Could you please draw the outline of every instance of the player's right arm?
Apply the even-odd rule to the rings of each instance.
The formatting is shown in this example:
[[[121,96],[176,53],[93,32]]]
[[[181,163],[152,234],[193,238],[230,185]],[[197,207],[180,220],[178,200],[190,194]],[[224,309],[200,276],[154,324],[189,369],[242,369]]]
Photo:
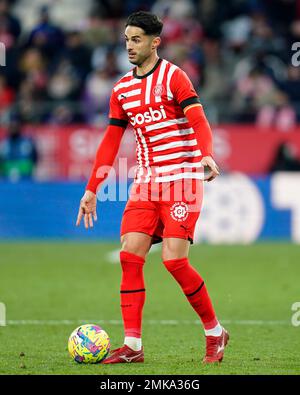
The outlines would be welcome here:
[[[84,219],[85,228],[93,227],[93,220],[97,221],[97,215],[96,211],[97,199],[96,194],[99,187],[106,178],[118,152],[121,141],[128,123],[127,115],[122,108],[114,91],[112,91],[110,103],[109,124],[106,129],[104,136],[97,150],[96,156],[90,178],[86,187],[86,190],[81,200],[77,217],[76,226],[80,225],[82,219]]]

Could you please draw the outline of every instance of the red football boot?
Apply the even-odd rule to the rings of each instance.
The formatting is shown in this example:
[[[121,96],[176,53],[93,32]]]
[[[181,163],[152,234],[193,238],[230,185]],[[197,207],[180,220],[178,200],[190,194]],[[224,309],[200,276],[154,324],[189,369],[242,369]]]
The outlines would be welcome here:
[[[123,347],[113,350],[112,351],[109,357],[108,357],[101,362],[104,364],[125,363],[145,362],[144,361],[144,355],[143,348],[139,351],[135,351],[126,345],[123,346]]]
[[[225,347],[227,344],[229,339],[229,335],[227,331],[223,328],[222,333],[219,337],[213,336],[206,336],[206,354],[204,358],[203,359],[203,363],[207,363],[222,362]]]

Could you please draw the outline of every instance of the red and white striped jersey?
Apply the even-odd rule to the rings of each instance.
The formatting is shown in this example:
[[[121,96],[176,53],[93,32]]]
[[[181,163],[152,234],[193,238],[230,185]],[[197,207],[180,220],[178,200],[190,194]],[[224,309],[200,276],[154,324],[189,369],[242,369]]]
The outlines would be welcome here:
[[[162,182],[167,182],[185,178],[202,178],[200,161],[202,157],[194,131],[184,114],[183,109],[187,106],[199,102],[198,96],[185,72],[175,65],[163,59],[159,59],[153,69],[145,75],[141,76],[136,75],[135,68],[122,77],[114,86],[110,102],[109,124],[127,127],[128,121],[133,127],[137,146],[136,150],[137,164],[135,179],[135,183]]]

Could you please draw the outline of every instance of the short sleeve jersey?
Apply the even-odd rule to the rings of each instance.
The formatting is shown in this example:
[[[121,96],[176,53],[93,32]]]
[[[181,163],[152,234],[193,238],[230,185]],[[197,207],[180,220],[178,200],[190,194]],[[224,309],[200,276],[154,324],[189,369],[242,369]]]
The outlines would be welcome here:
[[[163,59],[159,59],[153,69],[143,76],[138,76],[134,69],[122,77],[115,85],[112,91],[109,116],[111,124],[126,127],[129,122],[133,128],[137,145],[136,150],[137,165],[135,182],[165,182],[187,177],[192,178],[202,178],[199,173],[201,157],[201,152],[198,146],[194,131],[185,116],[183,110],[186,106],[200,102],[197,94],[190,80],[185,72],[177,66]]]

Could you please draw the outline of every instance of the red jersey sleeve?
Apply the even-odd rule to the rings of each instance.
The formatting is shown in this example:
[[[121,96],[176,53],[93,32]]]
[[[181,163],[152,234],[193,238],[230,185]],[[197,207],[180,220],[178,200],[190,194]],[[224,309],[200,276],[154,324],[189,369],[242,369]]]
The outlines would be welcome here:
[[[203,109],[200,103],[200,100],[189,78],[185,72],[178,67],[173,74],[170,83],[170,87],[173,94],[174,98],[181,107],[189,123],[194,130],[196,137],[202,156],[212,156],[213,152],[212,141],[212,134],[211,129],[206,117]]]
[[[171,79],[170,83],[170,87],[173,94],[174,98],[183,110],[187,106],[191,104],[200,103],[200,101],[196,91],[195,90],[192,83],[187,75],[184,71],[179,68],[177,68],[174,72]]]
[[[191,125],[194,130],[199,147],[201,151],[202,156],[213,156],[213,149],[212,132],[210,126],[203,109],[201,105],[192,105],[186,108],[185,115],[188,120],[189,124]]]
[[[103,139],[100,144],[97,151],[96,156],[90,178],[86,187],[86,189],[91,191],[96,194],[98,186],[105,180],[113,164],[117,154],[125,129],[125,128],[113,125],[109,125],[106,130]]]
[[[123,109],[118,99],[117,93],[112,90],[111,98],[110,98],[109,119],[109,124],[115,126],[127,127],[128,121],[128,117],[126,113]]]

